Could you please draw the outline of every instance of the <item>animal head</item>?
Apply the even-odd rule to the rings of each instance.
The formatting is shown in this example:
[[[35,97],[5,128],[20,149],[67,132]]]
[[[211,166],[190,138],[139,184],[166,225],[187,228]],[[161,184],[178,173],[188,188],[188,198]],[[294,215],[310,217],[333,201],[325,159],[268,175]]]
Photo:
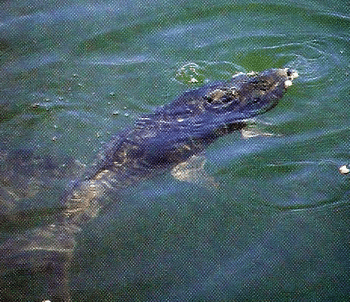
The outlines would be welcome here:
[[[180,128],[197,132],[208,131],[227,125],[236,124],[272,109],[282,97],[287,88],[292,85],[292,80],[299,76],[297,72],[291,69],[286,68],[284,69],[271,69],[263,71],[259,73],[250,73],[246,74],[242,73],[233,76],[232,80],[228,82],[220,82],[206,85],[198,89],[186,92],[171,103],[160,110],[160,112],[164,121],[174,122],[178,121]]]
[[[233,113],[240,114],[246,118],[248,118],[267,111],[274,107],[282,97],[287,88],[292,85],[292,82],[294,78],[298,77],[298,73],[291,69],[285,68],[287,69],[270,69],[257,74],[255,73],[245,74],[241,73],[234,76],[230,82],[221,86],[216,87],[208,91],[203,99],[206,110],[215,112],[217,114]]]

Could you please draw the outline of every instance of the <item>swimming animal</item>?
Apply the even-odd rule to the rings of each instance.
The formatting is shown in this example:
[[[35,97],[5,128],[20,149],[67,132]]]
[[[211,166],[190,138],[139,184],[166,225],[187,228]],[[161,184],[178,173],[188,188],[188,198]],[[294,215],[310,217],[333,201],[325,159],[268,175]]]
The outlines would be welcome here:
[[[72,182],[60,199],[62,211],[54,217],[51,224],[41,226],[24,234],[8,240],[0,246],[0,272],[6,277],[10,272],[19,271],[43,276],[47,285],[39,299],[53,301],[70,301],[67,270],[75,247],[75,236],[88,221],[95,217],[104,205],[103,197],[107,191],[118,190],[167,171],[171,171],[172,175],[182,180],[204,179],[202,154],[206,147],[220,137],[238,130],[242,130],[247,124],[248,120],[271,109],[275,106],[298,75],[296,71],[287,68],[283,69],[270,69],[259,73],[237,74],[228,82],[219,82],[211,83],[197,89],[185,92],[169,104],[156,109],[154,113],[139,117],[133,128],[127,129],[116,135],[105,146],[98,156],[95,164],[87,170],[84,176]],[[17,300],[30,301],[29,289],[24,288],[22,297],[13,297],[11,289],[3,290],[2,295],[9,301]],[[210,177],[203,181],[210,183]]]

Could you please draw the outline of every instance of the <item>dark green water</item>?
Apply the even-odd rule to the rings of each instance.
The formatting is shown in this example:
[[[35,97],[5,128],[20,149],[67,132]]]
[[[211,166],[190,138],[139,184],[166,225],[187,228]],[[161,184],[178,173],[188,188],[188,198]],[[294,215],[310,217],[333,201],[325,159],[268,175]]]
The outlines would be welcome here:
[[[73,301],[349,301],[350,294],[350,179],[338,173],[339,166],[350,162],[349,125],[350,75],[350,4],[346,1],[207,1],[32,1],[0,1],[0,156],[1,162],[0,213],[7,217],[0,230],[2,242],[50,218],[58,208],[59,196],[72,178],[82,170],[81,165],[89,165],[100,148],[113,134],[132,124],[136,117],[170,101],[185,90],[216,80],[227,80],[237,71],[258,71],[274,67],[289,67],[298,70],[299,77],[278,106],[260,118],[260,128],[276,135],[243,140],[238,133],[222,138],[208,149],[206,169],[220,185],[216,190],[177,181],[166,175],[128,189],[80,233],[70,273],[70,284]],[[199,83],[189,83],[194,77]]]

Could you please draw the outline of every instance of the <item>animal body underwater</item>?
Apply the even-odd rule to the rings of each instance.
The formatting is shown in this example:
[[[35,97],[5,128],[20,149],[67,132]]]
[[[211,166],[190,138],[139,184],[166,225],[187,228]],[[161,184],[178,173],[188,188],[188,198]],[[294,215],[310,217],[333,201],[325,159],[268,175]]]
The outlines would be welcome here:
[[[284,67],[284,69],[270,69],[259,73],[249,74],[238,73],[228,82],[211,83],[197,89],[185,92],[169,104],[156,109],[154,113],[140,117],[135,123],[134,128],[127,129],[116,135],[105,146],[98,156],[96,162],[79,179],[72,181],[60,199],[63,210],[53,215],[52,223],[25,232],[7,240],[0,247],[1,298],[5,301],[70,301],[68,270],[75,246],[75,237],[85,224],[95,217],[104,205],[103,196],[109,191],[120,190],[128,186],[167,171],[172,171],[172,175],[183,180],[181,172],[188,165],[198,165],[198,159],[208,145],[220,137],[246,127],[248,120],[273,108],[283,96],[286,89],[298,75],[296,71]],[[11,288],[11,279],[17,272],[33,275],[42,275],[47,284],[39,297],[31,297],[29,289],[24,283],[20,298],[17,290],[15,297]]]

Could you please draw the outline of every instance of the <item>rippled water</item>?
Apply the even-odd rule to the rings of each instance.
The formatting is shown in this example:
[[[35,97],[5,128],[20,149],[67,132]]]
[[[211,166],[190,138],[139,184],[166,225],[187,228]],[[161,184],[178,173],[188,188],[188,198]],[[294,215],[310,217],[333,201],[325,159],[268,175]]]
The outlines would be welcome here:
[[[349,232],[349,178],[338,173],[338,167],[350,161],[349,129],[350,5],[345,1],[154,1],[98,1],[0,1],[0,189],[2,224],[0,232],[2,241],[50,219],[52,213],[60,210],[59,197],[70,180],[81,173],[112,134],[132,124],[136,117],[169,102],[183,91],[216,80],[227,80],[237,71],[258,71],[274,67],[290,67],[299,71],[299,77],[278,106],[259,119],[259,129],[275,134],[271,137],[257,137],[245,141],[237,133],[222,138],[208,149],[206,169],[220,185],[216,190],[174,180],[167,174],[128,189],[112,199],[111,205],[80,234],[70,273],[70,284],[73,301],[262,301],[348,301],[350,291]],[[11,290],[16,298],[23,290],[23,284],[31,283],[31,276],[16,275],[2,289]]]

